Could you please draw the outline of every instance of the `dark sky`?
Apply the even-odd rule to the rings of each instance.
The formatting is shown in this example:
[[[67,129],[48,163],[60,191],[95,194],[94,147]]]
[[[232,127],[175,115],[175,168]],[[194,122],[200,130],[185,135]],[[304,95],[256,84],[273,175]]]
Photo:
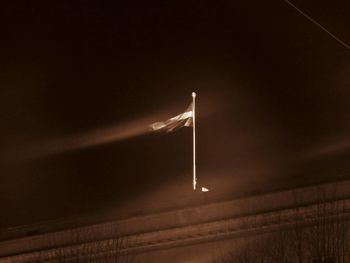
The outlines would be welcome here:
[[[40,148],[43,142],[58,141],[69,136],[78,136],[110,127],[128,128],[127,123],[144,119],[156,120],[157,115],[168,118],[186,109],[191,100],[191,91],[198,92],[197,108],[198,172],[199,184],[210,188],[209,200],[216,200],[319,182],[348,178],[350,174],[350,136],[350,52],[281,0],[261,1],[65,1],[55,4],[51,1],[11,1],[9,5],[1,4],[0,79],[0,146],[1,169],[0,174],[0,228],[107,210],[129,209],[133,213],[191,205],[203,197],[191,191],[192,129],[183,129],[171,134],[149,134],[98,146],[22,159],[21,152]],[[294,3],[344,41],[350,44],[350,5],[348,1],[295,0]]]

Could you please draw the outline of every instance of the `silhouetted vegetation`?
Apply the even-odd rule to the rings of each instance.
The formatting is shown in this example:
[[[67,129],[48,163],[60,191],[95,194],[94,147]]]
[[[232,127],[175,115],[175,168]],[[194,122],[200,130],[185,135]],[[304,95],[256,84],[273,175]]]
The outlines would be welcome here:
[[[262,235],[243,238],[237,241],[231,252],[221,258],[218,262],[225,263],[350,263],[350,242],[349,238],[350,230],[350,225],[347,216],[346,201],[330,201],[329,194],[319,188],[318,197],[318,203],[312,206],[311,214],[305,214],[297,202],[294,212],[294,217],[291,218],[292,224],[289,228],[275,232]]]

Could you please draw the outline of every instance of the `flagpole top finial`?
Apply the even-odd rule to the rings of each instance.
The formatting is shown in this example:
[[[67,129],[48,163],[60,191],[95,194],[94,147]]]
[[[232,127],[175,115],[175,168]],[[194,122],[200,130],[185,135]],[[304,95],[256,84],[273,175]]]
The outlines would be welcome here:
[[[195,98],[196,97],[196,93],[194,92],[192,92],[192,97]]]

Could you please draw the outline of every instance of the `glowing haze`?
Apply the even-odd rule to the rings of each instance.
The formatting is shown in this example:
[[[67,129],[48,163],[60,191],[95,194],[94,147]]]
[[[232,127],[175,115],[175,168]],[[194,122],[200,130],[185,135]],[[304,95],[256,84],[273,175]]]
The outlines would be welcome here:
[[[172,117],[174,113],[169,113],[169,110],[167,114],[166,112],[155,114],[152,116],[108,127],[85,132],[77,133],[50,140],[36,142],[30,146],[22,147],[26,150],[20,149],[7,155],[7,160],[11,161],[28,159],[37,158],[48,155],[57,154],[79,149],[97,146],[129,139],[138,136],[144,135],[148,133],[157,131],[153,126],[158,123],[157,121],[163,121]],[[188,111],[170,119],[172,121],[180,116],[184,115],[186,120],[188,113]],[[190,126],[185,124],[184,126]]]
[[[37,142],[29,147],[25,150],[20,150],[8,155],[10,161],[28,159],[36,158],[48,155],[57,154],[79,149],[91,147],[115,142],[146,134],[151,132],[149,125],[156,120],[160,120],[160,118],[165,118],[160,115],[150,117],[124,123],[101,129],[68,135],[61,138],[58,138],[46,141]]]

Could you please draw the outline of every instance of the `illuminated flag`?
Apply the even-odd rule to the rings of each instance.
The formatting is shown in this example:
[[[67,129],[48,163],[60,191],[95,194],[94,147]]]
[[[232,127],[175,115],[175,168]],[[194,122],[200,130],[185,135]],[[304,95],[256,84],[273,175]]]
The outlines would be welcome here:
[[[192,91],[192,98],[193,98],[192,102],[186,110],[186,111],[178,115],[163,122],[156,122],[148,126],[152,132],[153,131],[164,130],[168,132],[171,132],[178,128],[185,127],[193,127],[193,190],[196,190],[197,179],[196,174],[196,145],[195,120],[196,116],[195,111],[195,105],[196,93]],[[202,192],[207,192],[210,190],[205,187],[201,187]]]
[[[191,103],[187,109],[186,110],[186,111],[178,115],[163,122],[156,122],[152,124],[149,126],[152,131],[163,130],[168,131],[166,132],[171,132],[178,128],[185,127],[189,127],[193,126],[193,103]]]

